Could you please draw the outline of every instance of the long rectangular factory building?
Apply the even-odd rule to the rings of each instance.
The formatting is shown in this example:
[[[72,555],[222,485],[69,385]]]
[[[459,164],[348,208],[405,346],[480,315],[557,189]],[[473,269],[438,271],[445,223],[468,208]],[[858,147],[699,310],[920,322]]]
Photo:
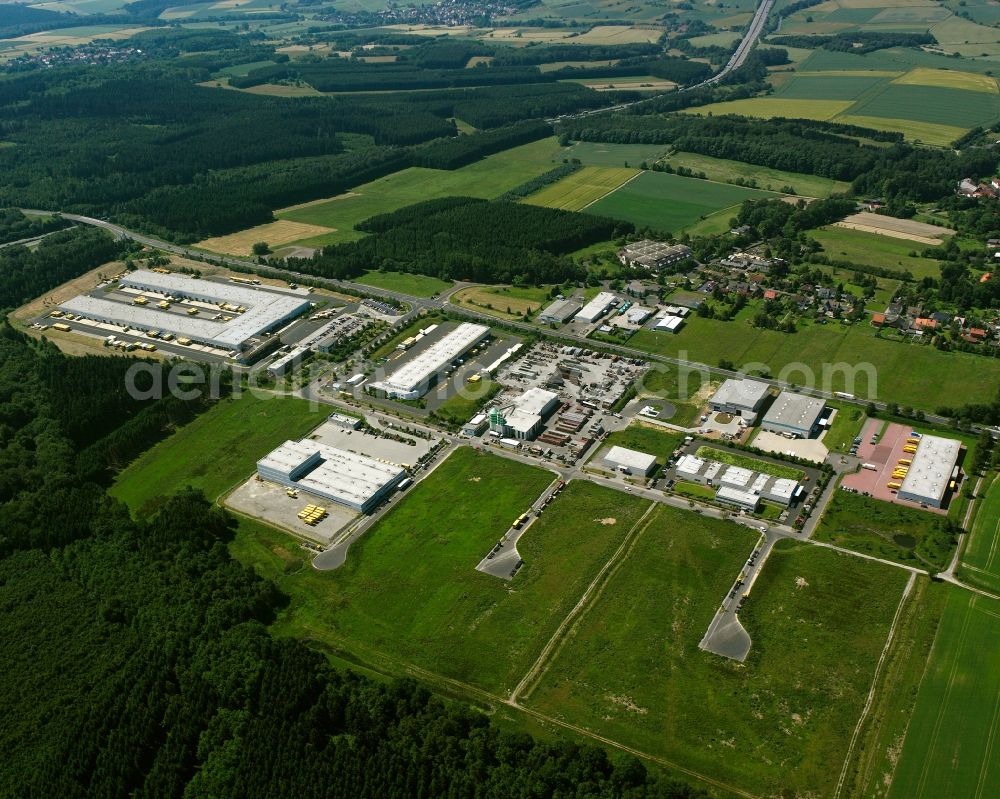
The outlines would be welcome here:
[[[383,391],[389,397],[403,399],[416,399],[427,392],[436,378],[446,371],[453,361],[463,355],[490,335],[490,327],[469,323],[462,323],[456,328],[424,350],[415,355],[383,379],[370,384],[373,388]]]
[[[288,440],[257,463],[258,475],[262,478],[290,488],[300,489],[313,495],[347,506],[358,512],[367,513],[378,505],[406,476],[406,471],[400,466],[308,440],[300,441]]]
[[[180,310],[164,310],[81,294],[59,305],[59,309],[94,321],[144,330],[155,330],[189,338],[198,343],[226,350],[242,350],[249,339],[269,331],[298,316],[310,308],[310,301],[305,297],[280,293],[261,287],[250,288],[171,274],[162,274],[140,270],[121,279],[120,286],[167,297],[192,300],[218,305],[222,303],[247,308],[243,313],[227,312],[230,321],[217,320],[207,317],[208,310],[194,317]]]

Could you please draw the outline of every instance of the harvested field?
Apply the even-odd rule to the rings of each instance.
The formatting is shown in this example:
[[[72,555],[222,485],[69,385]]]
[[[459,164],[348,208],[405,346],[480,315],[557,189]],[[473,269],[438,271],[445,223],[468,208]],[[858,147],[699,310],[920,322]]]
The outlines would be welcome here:
[[[895,79],[892,83],[944,87],[997,94],[999,90],[995,79],[988,75],[918,67]]]
[[[939,227],[925,223],[866,212],[861,212],[848,217],[837,223],[837,226],[896,238],[909,240],[929,246],[935,246],[940,244],[943,237],[952,235],[956,232],[949,228]]]
[[[336,232],[333,228],[281,219],[276,221],[224,236],[210,238],[199,242],[196,246],[213,251],[242,256],[251,256],[253,244],[266,241],[272,248],[306,238]]]

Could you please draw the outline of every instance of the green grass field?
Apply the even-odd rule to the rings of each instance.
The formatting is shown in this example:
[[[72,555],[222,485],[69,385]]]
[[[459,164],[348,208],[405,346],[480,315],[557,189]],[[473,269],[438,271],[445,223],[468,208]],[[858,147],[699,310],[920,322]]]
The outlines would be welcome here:
[[[783,171],[737,161],[716,158],[693,153],[678,152],[670,155],[667,161],[673,167],[686,167],[698,172],[704,172],[710,180],[721,182],[732,182],[736,180],[755,181],[758,188],[775,191],[780,191],[785,187],[789,186],[795,189],[796,194],[806,197],[826,198],[835,193],[842,193],[849,190],[851,184],[818,176]]]
[[[787,368],[787,377],[799,384],[806,384],[808,375],[795,365],[805,365],[815,377],[814,384],[835,391],[847,391],[865,399],[884,399],[928,410],[955,404],[954,385],[963,386],[963,401],[989,403],[995,395],[1000,375],[1000,363],[993,359],[957,352],[945,353],[927,346],[877,338],[869,325],[804,324],[793,334],[753,328],[745,316],[731,321],[721,321],[694,316],[677,334],[665,334],[642,329],[630,339],[629,345],[652,353],[715,365],[723,358],[740,366],[764,363],[776,378]],[[838,365],[854,366],[870,364],[878,383],[870,387],[865,368],[859,369],[853,387]]]
[[[161,498],[189,486],[202,491],[208,499],[213,501],[254,472],[256,461],[287,439],[298,439],[324,421],[329,411],[323,406],[313,406],[305,400],[262,394],[258,397],[246,392],[239,399],[223,399],[215,406],[147,451],[118,475],[110,493],[127,504],[134,512],[145,514],[156,510]]]
[[[781,478],[801,480],[805,473],[796,467],[783,465],[761,460],[749,455],[726,449],[707,446],[700,446],[696,453],[696,457],[714,460],[727,464],[768,474]]]
[[[832,424],[823,438],[824,445],[832,451],[848,452],[855,437],[859,435],[864,423],[867,418],[864,409],[856,405],[827,402],[827,404],[838,408]]]
[[[280,539],[241,534],[232,546],[236,556],[272,577],[291,598],[289,606],[272,628],[275,634],[306,638],[329,653],[398,675],[412,666],[477,686],[496,695],[505,695],[520,680],[573,605],[648,506],[648,502],[588,483],[572,483],[523,536],[517,548],[525,563],[511,584],[476,571],[474,567],[509,526],[554,478],[548,471],[461,447],[351,547],[346,564],[331,573],[306,568],[286,575]]]
[[[934,571],[947,567],[954,546],[949,537],[940,530],[941,517],[930,512],[873,498],[838,490],[833,495],[814,534],[814,538],[867,554]]]
[[[827,257],[834,260],[844,260],[865,265],[910,272],[917,281],[925,277],[940,278],[940,261],[920,256],[926,245],[912,241],[834,226],[808,231],[808,235],[820,243]]]
[[[276,214],[279,218],[335,228],[337,232],[305,240],[301,243],[314,246],[358,239],[363,235],[353,229],[356,224],[377,214],[393,211],[401,207],[426,200],[449,196],[469,196],[490,199],[554,167],[552,159],[560,152],[555,139],[548,138],[492,155],[460,169],[449,171],[415,167],[406,169],[358,187],[339,197],[283,210]]]
[[[984,480],[983,497],[976,513],[971,532],[966,544],[958,571],[961,579],[968,583],[995,593],[1000,593],[1000,478],[993,477],[992,482]]]
[[[579,211],[613,191],[638,174],[638,170],[621,167],[607,167],[587,166],[555,183],[545,187],[526,198],[524,202],[534,205],[573,211]]]
[[[615,167],[638,167],[644,162],[651,165],[660,159],[669,148],[665,145],[653,144],[620,144],[589,142],[577,142],[559,151],[559,158],[575,158],[585,165]]]
[[[919,688],[913,713],[888,795],[889,799],[983,799],[1000,795],[1000,760],[997,756],[996,747],[1000,726],[1000,622],[1000,603],[946,585],[947,601],[927,667]]]
[[[610,433],[605,440],[600,450],[591,460],[595,465],[600,465],[601,459],[608,449],[613,446],[619,446],[657,456],[657,463],[661,466],[683,440],[683,435],[671,431],[638,422],[634,422],[624,429]]]
[[[664,507],[590,610],[527,702],[532,707],[761,796],[830,796],[905,582],[902,571],[803,544],[783,542],[776,547],[740,617],[754,641],[747,661],[742,665],[699,650],[696,646],[757,536],[742,527]]]
[[[772,193],[664,173],[648,171],[643,173],[616,191],[586,208],[589,213],[627,220],[639,225],[646,225],[663,232],[674,233],[696,223],[703,217],[726,208],[735,208],[747,198],[774,197]]]
[[[453,283],[433,277],[416,274],[393,272],[369,271],[359,277],[355,278],[354,282],[419,297],[430,297],[452,287]]]

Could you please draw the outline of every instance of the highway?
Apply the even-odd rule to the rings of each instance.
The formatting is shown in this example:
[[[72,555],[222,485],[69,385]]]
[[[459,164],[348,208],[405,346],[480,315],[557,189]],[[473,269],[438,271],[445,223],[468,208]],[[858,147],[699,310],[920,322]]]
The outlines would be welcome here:
[[[775,0],[765,0],[758,7],[744,36],[728,62],[721,70],[702,82],[680,88],[676,92],[685,92],[717,84],[730,73],[742,66],[763,32],[767,19]],[[635,107],[663,96],[662,93],[638,100],[598,109],[592,109],[574,114],[568,114],[546,120],[553,124],[564,120],[581,118]]]

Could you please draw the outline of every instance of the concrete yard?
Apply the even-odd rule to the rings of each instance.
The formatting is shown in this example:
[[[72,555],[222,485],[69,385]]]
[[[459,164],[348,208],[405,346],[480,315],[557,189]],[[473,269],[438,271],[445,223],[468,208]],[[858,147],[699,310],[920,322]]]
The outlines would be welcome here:
[[[761,430],[752,441],[752,446],[764,451],[780,454],[789,454],[793,456],[810,460],[816,463],[823,463],[830,453],[822,440],[822,436],[818,438],[802,439],[789,439],[779,434],[767,431]]]
[[[289,498],[283,486],[259,480],[255,475],[234,490],[225,500],[225,504],[234,510],[259,519],[289,531],[300,537],[328,546],[344,528],[358,518],[358,514],[348,508],[329,501],[313,497],[304,491],[300,491],[297,498]],[[297,515],[308,503],[325,507],[329,515],[314,526],[306,525]]]

